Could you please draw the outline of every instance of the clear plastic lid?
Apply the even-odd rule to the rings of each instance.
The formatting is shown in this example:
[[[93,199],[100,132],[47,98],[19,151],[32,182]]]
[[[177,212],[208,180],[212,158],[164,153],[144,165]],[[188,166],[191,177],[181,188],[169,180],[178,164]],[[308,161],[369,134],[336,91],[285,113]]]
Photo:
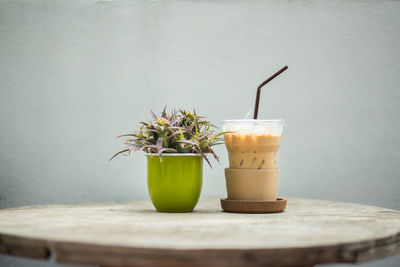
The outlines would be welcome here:
[[[242,134],[251,134],[260,135],[267,134],[275,136],[278,136],[282,134],[283,128],[286,124],[284,120],[280,119],[274,120],[270,120],[248,119],[242,119],[240,120],[224,120],[222,128],[224,132],[225,131],[232,132]]]

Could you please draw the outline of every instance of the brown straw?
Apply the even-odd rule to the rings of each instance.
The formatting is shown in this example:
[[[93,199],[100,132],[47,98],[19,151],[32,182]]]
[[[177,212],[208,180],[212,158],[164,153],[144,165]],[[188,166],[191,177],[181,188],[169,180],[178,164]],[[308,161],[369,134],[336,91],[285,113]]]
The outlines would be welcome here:
[[[288,69],[288,66],[286,66],[284,67],[274,74],[269,78],[260,84],[258,88],[257,89],[256,99],[254,113],[253,119],[257,119],[258,115],[259,104],[260,98],[261,88],[272,80],[283,72],[287,69]]]

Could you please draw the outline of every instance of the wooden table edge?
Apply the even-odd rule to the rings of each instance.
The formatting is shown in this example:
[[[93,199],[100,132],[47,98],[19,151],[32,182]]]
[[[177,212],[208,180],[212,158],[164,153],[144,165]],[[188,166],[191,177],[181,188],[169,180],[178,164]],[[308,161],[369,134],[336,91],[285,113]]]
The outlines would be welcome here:
[[[102,244],[80,243],[24,237],[16,235],[0,233],[0,253],[14,256],[37,259],[48,259],[53,252],[58,263],[95,264],[106,266],[126,266],[130,265],[141,266],[170,266],[183,265],[196,262],[196,266],[238,266],[244,265],[257,266],[268,264],[275,266],[293,266],[301,262],[300,266],[312,266],[316,264],[339,263],[360,263],[391,256],[400,253],[400,232],[373,241],[369,240],[358,242],[343,243],[321,246],[315,246],[287,248],[272,248],[218,249],[183,249],[153,248],[106,245]],[[271,261],[272,254],[276,260]],[[289,252],[291,257],[285,257]]]

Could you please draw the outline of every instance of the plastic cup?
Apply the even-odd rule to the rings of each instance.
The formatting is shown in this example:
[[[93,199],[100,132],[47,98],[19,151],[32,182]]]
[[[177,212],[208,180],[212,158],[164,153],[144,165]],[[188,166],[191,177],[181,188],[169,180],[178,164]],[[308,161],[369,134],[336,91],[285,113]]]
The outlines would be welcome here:
[[[226,147],[228,151],[229,161],[229,168],[225,169],[225,173],[227,193],[230,200],[271,201],[276,201],[279,175],[279,170],[276,164],[276,158],[280,145],[283,128],[286,123],[282,120],[256,120],[229,120],[223,121],[223,131],[227,132],[224,136]]]

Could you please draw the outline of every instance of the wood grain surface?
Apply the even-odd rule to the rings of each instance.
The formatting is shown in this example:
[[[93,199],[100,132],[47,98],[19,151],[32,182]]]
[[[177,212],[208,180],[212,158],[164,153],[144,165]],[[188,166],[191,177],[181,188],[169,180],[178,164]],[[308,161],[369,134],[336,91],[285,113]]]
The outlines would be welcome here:
[[[141,201],[118,203],[36,206],[0,210],[0,253],[33,258],[48,258],[51,253],[55,253],[57,262],[71,263],[96,264],[107,266],[256,266],[310,266],[323,263],[345,262],[354,263],[368,261],[393,255],[400,252],[400,212],[382,208],[348,203],[305,199],[288,199],[288,205],[285,212],[270,214],[239,214],[222,212],[218,199],[202,199],[193,213],[162,213],[156,212],[149,201]]]

